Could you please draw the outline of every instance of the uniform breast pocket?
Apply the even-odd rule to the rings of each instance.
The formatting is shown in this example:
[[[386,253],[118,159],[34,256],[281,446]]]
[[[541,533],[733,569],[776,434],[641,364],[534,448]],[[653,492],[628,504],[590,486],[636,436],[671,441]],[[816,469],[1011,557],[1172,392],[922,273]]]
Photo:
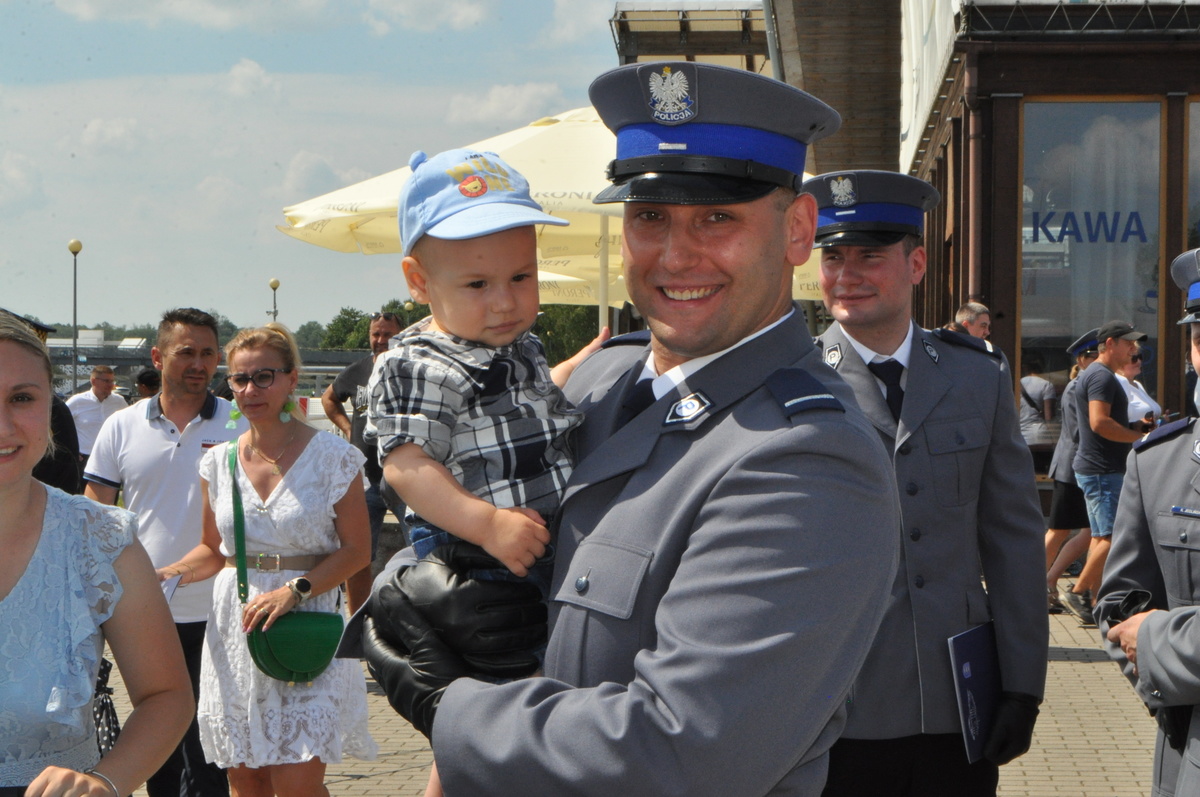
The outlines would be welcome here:
[[[990,435],[987,426],[981,418],[975,416],[965,418],[927,423],[923,426],[929,454],[931,476],[939,503],[944,506],[961,506],[977,500]]]
[[[630,618],[643,580],[653,556],[652,551],[605,539],[588,538],[583,540],[571,560],[566,577],[555,596],[555,600],[624,620]]]
[[[1159,512],[1154,532],[1165,583],[1169,595],[1175,603],[1194,604],[1200,597],[1197,580],[1200,575],[1200,520],[1172,514],[1168,509]]]

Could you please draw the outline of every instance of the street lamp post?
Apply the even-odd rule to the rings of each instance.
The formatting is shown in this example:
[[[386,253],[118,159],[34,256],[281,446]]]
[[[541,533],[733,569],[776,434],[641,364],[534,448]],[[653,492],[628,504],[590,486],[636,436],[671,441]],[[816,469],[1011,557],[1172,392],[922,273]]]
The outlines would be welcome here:
[[[77,388],[78,355],[77,336],[78,329],[77,322],[77,257],[82,248],[81,242],[75,238],[69,241],[68,248],[73,257],[73,312],[72,319],[73,331],[72,354],[72,394],[74,394]]]
[[[276,301],[277,291],[281,283],[277,278],[272,278],[268,284],[272,291],[272,310],[268,314],[272,316],[272,320],[277,322],[277,318],[278,314]]]

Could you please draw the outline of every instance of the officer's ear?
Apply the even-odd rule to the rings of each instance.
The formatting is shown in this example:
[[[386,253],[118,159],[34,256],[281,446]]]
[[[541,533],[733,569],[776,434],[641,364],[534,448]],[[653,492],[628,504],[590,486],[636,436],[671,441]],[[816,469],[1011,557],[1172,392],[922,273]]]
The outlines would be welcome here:
[[[799,193],[787,208],[786,217],[787,246],[786,251],[788,263],[795,265],[801,265],[807,262],[811,256],[817,222],[817,206],[815,198],[811,194]]]
[[[923,245],[918,245],[908,254],[907,259],[912,270],[911,277],[911,284],[916,285],[921,282],[926,272],[927,254]]]

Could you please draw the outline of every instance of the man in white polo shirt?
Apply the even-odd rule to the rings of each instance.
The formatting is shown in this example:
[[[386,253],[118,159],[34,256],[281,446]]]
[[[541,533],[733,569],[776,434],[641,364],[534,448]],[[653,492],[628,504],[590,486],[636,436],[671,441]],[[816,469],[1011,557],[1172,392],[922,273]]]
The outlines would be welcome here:
[[[79,441],[80,459],[85,466],[97,436],[105,420],[128,405],[122,397],[113,392],[116,385],[115,376],[112,367],[100,365],[92,368],[90,380],[91,389],[70,397],[66,403],[73,416]]]
[[[111,417],[101,429],[85,472],[86,496],[102,503],[115,503],[118,491],[123,490],[125,506],[138,516],[138,537],[156,568],[176,562],[201,541],[202,498],[198,464],[205,449],[237,437],[245,428],[245,420],[239,420],[236,428],[227,428],[232,405],[207,390],[220,360],[217,323],[211,314],[185,307],[165,312],[151,356],[154,366],[162,372],[162,392]],[[160,770],[146,783],[149,797],[220,797],[229,793],[225,772],[205,761],[194,720],[180,745]],[[185,573],[169,604],[195,690],[198,694],[201,654],[212,593],[212,579],[193,584]]]

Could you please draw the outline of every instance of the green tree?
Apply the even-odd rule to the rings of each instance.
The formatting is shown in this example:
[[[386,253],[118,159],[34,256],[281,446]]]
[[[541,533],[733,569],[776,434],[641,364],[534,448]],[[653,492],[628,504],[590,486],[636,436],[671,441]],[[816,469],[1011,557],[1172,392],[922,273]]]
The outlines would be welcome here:
[[[429,305],[415,303],[410,300],[393,299],[382,307],[382,311],[394,313],[400,320],[402,328],[406,328],[421,319],[426,317],[430,314]]]
[[[297,345],[302,349],[312,349],[321,348],[326,332],[325,327],[316,321],[310,321],[303,324],[296,330],[295,335]]]
[[[541,340],[546,351],[548,361],[552,366],[570,357],[595,337],[597,330],[597,308],[593,306],[542,305],[542,312],[533,330]]]
[[[338,314],[326,327],[322,348],[335,349],[367,348],[367,331],[362,332],[361,339],[356,334],[357,326],[362,322],[369,326],[368,316],[355,308],[343,307]]]
[[[206,311],[217,321],[219,342],[222,346],[234,337],[240,328],[227,317],[214,309],[211,308]]]

